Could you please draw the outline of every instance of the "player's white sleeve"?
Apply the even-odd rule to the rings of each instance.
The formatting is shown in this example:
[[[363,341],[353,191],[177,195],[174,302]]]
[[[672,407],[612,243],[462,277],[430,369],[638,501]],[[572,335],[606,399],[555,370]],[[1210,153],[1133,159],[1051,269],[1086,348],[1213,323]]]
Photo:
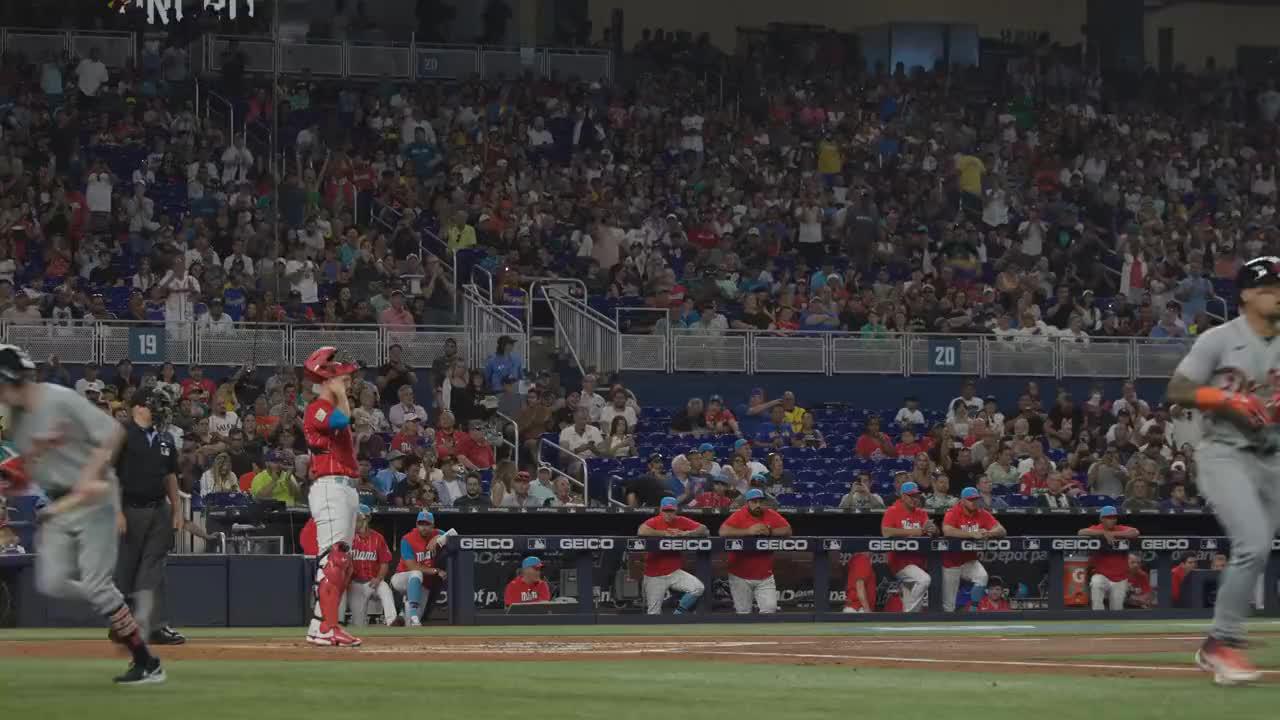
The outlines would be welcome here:
[[[1224,353],[1228,335],[1227,331],[1230,326],[1221,326],[1207,332],[1196,340],[1187,354],[1178,364],[1175,373],[1199,384],[1207,384],[1220,364],[1220,360]]]

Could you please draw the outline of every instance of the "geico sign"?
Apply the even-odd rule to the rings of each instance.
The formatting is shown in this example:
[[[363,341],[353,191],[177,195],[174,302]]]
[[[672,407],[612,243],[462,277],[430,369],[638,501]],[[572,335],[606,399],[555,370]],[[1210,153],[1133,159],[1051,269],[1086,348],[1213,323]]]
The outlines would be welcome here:
[[[559,550],[610,550],[614,548],[615,544],[613,539],[609,538],[561,538],[559,542]]]
[[[465,550],[514,550],[514,540],[509,538],[462,538],[460,541],[460,549]]]
[[[1186,550],[1190,548],[1190,541],[1186,539],[1178,539],[1155,538],[1142,541],[1141,546],[1143,550]]]
[[[1010,541],[1005,539],[998,539],[996,540],[977,541],[971,540],[961,540],[960,547],[962,551],[981,551],[986,550],[990,551],[1011,550],[1012,546]]]
[[[1056,539],[1051,542],[1051,548],[1054,550],[1100,550],[1102,546],[1101,540],[1095,539],[1082,538],[1080,539]]]
[[[867,548],[871,551],[920,551],[920,544],[919,540],[901,539],[893,540],[870,540]]]
[[[709,539],[661,539],[659,542],[659,549],[667,551],[711,551],[713,542]]]
[[[800,539],[771,539],[761,538],[756,540],[756,550],[761,551],[803,551],[808,549],[809,545],[808,540]]]

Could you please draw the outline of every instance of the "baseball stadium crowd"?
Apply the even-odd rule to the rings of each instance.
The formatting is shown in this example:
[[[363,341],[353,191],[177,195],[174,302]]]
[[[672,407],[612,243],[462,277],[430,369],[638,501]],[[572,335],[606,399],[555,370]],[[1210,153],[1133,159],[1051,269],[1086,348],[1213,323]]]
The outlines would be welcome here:
[[[624,332],[843,331],[874,337],[903,332],[984,333],[1015,341],[1193,337],[1226,314],[1241,259],[1277,251],[1276,138],[1280,91],[1225,71],[1150,73],[1113,87],[1060,53],[1038,53],[1011,64],[993,88],[989,75],[825,62],[828,47],[780,72],[759,56],[742,61],[737,98],[711,92],[701,71],[711,50],[659,30],[632,50],[648,70],[616,85],[590,78],[470,78],[447,82],[336,84],[305,74],[281,78],[276,108],[268,81],[250,75],[234,42],[203,81],[231,99],[248,129],[231,137],[196,106],[192,60],[182,46],[149,40],[133,68],[108,68],[99,57],[3,57],[0,69],[0,320],[16,324],[130,321],[229,335],[258,322],[331,327],[352,323],[398,328],[454,323],[457,284],[489,274],[495,304],[523,304],[531,277],[580,277],[596,308],[648,308],[625,323]],[[377,505],[473,507],[583,504],[582,475],[610,477],[612,499],[652,507],[667,493],[690,507],[729,507],[755,487],[776,503],[878,509],[909,479],[926,493],[925,507],[943,511],[966,486],[979,488],[983,506],[1119,504],[1126,510],[1197,507],[1188,410],[1147,403],[1128,385],[1120,397],[1041,397],[1032,382],[1015,407],[998,405],[968,382],[948,407],[843,408],[794,397],[692,398],[684,409],[646,407],[618,378],[526,372],[511,342],[500,341],[493,356],[471,358],[449,340],[428,367],[411,367],[393,344],[382,367],[365,369],[353,392],[364,496]],[[162,366],[69,369],[52,356],[40,370],[119,413],[139,385],[170,389],[186,489],[219,502],[272,499],[300,505],[306,450],[297,417],[313,393],[289,368]],[[280,125],[282,182],[255,128]],[[544,434],[565,452],[546,452]]]

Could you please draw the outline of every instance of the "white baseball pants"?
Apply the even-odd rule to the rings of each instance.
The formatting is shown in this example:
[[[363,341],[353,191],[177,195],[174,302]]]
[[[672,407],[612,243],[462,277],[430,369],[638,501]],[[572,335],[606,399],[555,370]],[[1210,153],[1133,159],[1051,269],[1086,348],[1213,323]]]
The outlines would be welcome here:
[[[983,565],[977,559],[960,566],[943,568],[943,590],[942,607],[945,612],[954,612],[956,607],[956,598],[961,581],[967,581],[976,586],[986,586],[988,579],[988,574]],[[982,598],[974,598],[972,603],[976,604]]]
[[[350,544],[354,536],[359,504],[359,496],[349,478],[337,476],[325,476],[314,481],[308,493],[308,502],[310,513],[316,524],[318,552],[322,554],[331,546],[339,541]]]
[[[662,605],[669,590],[683,595],[688,594],[701,597],[705,590],[705,586],[698,578],[683,570],[677,570],[665,576],[645,577],[642,586],[648,614],[653,615],[661,614]]]
[[[362,628],[368,624],[369,608],[370,601],[375,595],[381,604],[384,625],[389,624],[397,617],[396,607],[391,588],[388,582],[379,582],[376,588],[370,588],[367,581],[353,580],[344,598],[347,608],[351,614],[351,625]]]
[[[915,565],[908,565],[900,570],[896,575],[903,587],[902,592],[903,611],[908,613],[921,611],[924,607],[931,581],[931,577],[928,572]]]
[[[731,596],[736,614],[751,614],[753,603],[757,605],[761,614],[772,614],[777,612],[778,606],[778,595],[774,575],[758,580],[747,580],[729,573],[728,578]]]
[[[1107,609],[1108,599],[1111,610],[1116,611],[1124,609],[1124,604],[1129,588],[1128,580],[1113,581],[1101,574],[1096,573],[1090,578],[1091,609],[1097,611]]]

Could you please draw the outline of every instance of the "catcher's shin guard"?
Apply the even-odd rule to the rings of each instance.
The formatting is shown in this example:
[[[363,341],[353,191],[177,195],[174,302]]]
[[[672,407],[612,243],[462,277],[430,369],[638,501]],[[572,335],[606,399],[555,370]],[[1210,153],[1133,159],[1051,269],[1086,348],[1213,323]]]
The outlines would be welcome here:
[[[339,614],[341,602],[349,584],[353,569],[350,559],[348,546],[344,543],[337,543],[327,551],[316,590],[317,602],[320,611],[321,633],[327,633],[338,627],[340,618]]]

